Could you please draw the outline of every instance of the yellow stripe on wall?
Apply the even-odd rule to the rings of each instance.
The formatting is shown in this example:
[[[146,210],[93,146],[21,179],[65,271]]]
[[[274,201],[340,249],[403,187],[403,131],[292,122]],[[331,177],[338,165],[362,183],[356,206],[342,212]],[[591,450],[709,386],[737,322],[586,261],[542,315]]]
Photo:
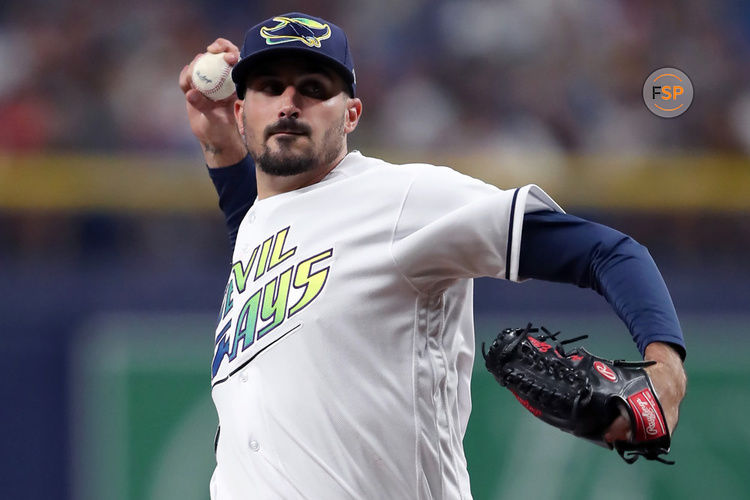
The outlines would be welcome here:
[[[492,157],[486,154],[431,157],[420,153],[386,152],[372,154],[397,162],[424,161],[451,166],[460,171],[504,188],[531,183],[538,184],[564,206],[640,210],[719,210],[742,211],[750,209],[750,158],[712,155],[687,155],[639,157],[576,156],[569,157],[534,155]],[[217,198],[200,158],[170,156],[43,154],[20,155],[0,154],[0,209],[10,211],[59,211],[168,212],[198,213],[217,210]]]
[[[44,155],[10,156],[0,156],[0,207],[10,210],[69,211],[86,211],[91,210],[125,212],[198,212],[217,209],[217,198],[205,169],[199,160],[168,157],[72,155]]]

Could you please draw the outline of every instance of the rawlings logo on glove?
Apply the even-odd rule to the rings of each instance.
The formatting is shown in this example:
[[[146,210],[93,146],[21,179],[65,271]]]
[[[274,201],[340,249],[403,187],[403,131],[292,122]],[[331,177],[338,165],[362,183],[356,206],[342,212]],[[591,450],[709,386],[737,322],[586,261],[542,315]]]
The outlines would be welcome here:
[[[640,456],[670,464],[675,463],[660,457],[669,453],[671,440],[662,408],[649,377],[644,368],[655,362],[630,362],[600,358],[580,347],[567,353],[563,346],[587,337],[583,336],[564,341],[557,341],[558,332],[553,334],[542,326],[543,335],[529,335],[540,331],[529,324],[526,328],[501,330],[487,352],[483,343],[482,350],[486,366],[501,386],[507,387],[525,408],[537,417],[551,425],[610,449],[614,448],[627,463],[634,463]],[[620,413],[622,408],[630,416],[632,438],[627,441],[616,441],[613,445],[604,441],[603,435]],[[554,348],[547,340],[556,341]]]

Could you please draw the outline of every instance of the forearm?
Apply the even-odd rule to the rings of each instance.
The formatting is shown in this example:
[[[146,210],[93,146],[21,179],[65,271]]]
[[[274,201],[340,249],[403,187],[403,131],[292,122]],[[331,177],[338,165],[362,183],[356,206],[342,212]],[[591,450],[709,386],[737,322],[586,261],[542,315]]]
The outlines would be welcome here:
[[[680,356],[671,345],[655,341],[647,346],[645,352],[645,360],[656,361],[655,365],[645,368],[651,378],[666,417],[670,433],[674,432],[679,420],[679,406],[686,393],[687,385],[687,376]]]
[[[228,167],[240,163],[247,155],[247,151],[238,134],[234,134],[222,141],[200,141],[200,145],[203,153],[206,165],[211,169]]]
[[[257,190],[254,163],[249,155],[245,155],[239,162],[222,168],[213,168],[209,166],[209,174],[219,197],[219,206],[224,215],[229,237],[231,248],[234,248],[237,234],[241,221],[254,202],[257,195]]]
[[[666,285],[656,265],[646,248],[627,237],[620,241],[604,255],[597,255],[592,265],[592,274],[589,286],[604,296],[629,329],[641,352],[644,356],[648,345],[655,342],[668,343],[683,359],[686,353],[682,332],[672,300]]]

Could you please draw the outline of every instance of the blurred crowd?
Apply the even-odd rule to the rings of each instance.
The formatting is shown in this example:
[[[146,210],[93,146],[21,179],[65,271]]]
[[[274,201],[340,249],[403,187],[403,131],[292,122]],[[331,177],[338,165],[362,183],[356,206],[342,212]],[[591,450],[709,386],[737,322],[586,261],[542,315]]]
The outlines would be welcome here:
[[[353,146],[419,150],[451,150],[493,153],[646,153],[683,150],[750,154],[750,4],[743,0],[664,0],[658,3],[641,0],[386,0],[380,1],[350,0],[293,2],[262,0],[243,2],[228,0],[128,0],[11,0],[0,6],[0,151],[144,151],[183,153],[197,148],[186,123],[183,99],[176,82],[181,68],[215,38],[222,35],[240,45],[246,28],[271,15],[299,9],[325,17],[345,28],[352,44],[360,93],[365,105],[363,121],[352,140]],[[641,98],[645,77],[660,67],[678,67],[691,78],[696,92],[691,109],[679,118],[667,121],[649,114]]]
[[[183,199],[190,207],[195,189],[183,189],[184,163],[202,176],[199,148],[189,129],[177,76],[183,67],[220,35],[240,45],[248,27],[272,15],[299,10],[323,17],[343,27],[350,39],[365,114],[349,146],[394,161],[409,158],[434,162],[444,157],[497,158],[502,171],[539,168],[577,182],[576,169],[549,168],[575,161],[643,155],[661,166],[662,154],[703,153],[726,160],[733,171],[707,186],[687,175],[678,192],[685,193],[686,210],[615,206],[580,210],[574,197],[566,206],[572,213],[619,228],[648,246],[664,275],[680,313],[719,315],[723,320],[747,313],[750,273],[750,218],[747,210],[723,211],[689,203],[693,185],[698,199],[715,185],[726,199],[743,199],[750,144],[750,0],[224,0],[0,0],[0,327],[4,413],[0,410],[0,428],[14,430],[3,440],[13,457],[0,461],[0,498],[79,498],[70,486],[83,470],[73,457],[85,439],[70,433],[81,389],[74,386],[70,368],[85,333],[101,318],[178,317],[187,322],[218,309],[232,252],[218,209],[179,210]],[[477,309],[499,314],[590,314],[589,303],[555,288],[494,288],[478,282]],[[691,109],[676,119],[660,119],[648,111],[641,97],[646,77],[661,67],[677,67],[691,78],[695,92]],[[154,164],[176,188],[156,210],[138,204],[163,186],[145,174]],[[88,483],[119,485],[122,495],[138,496],[125,479],[112,481],[105,453]],[[126,172],[121,186],[110,173],[143,157],[151,160]],[[86,180],[80,172],[101,159],[106,165]],[[624,185],[621,193],[650,190],[646,183]],[[111,372],[104,379],[140,381]],[[206,196],[214,196],[210,183],[203,178]],[[658,199],[660,192],[653,188],[644,199]],[[197,441],[210,451],[210,435]],[[136,441],[127,451],[148,449]],[[125,364],[126,355],[107,358]],[[185,346],[171,345],[176,356]],[[544,161],[526,161],[538,153]],[[67,166],[80,166],[72,176]]]

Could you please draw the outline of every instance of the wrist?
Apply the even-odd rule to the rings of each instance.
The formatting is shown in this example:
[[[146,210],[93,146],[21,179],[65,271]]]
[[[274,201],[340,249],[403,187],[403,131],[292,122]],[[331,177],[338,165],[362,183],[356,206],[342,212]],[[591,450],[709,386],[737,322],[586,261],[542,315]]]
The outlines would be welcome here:
[[[648,344],[643,355],[645,360],[652,360],[658,362],[682,366],[682,359],[678,351],[668,343],[657,341]]]
[[[226,145],[201,141],[200,145],[202,149],[206,165],[210,168],[220,168],[236,164],[243,160],[247,154],[244,144],[235,142],[231,144]]]

